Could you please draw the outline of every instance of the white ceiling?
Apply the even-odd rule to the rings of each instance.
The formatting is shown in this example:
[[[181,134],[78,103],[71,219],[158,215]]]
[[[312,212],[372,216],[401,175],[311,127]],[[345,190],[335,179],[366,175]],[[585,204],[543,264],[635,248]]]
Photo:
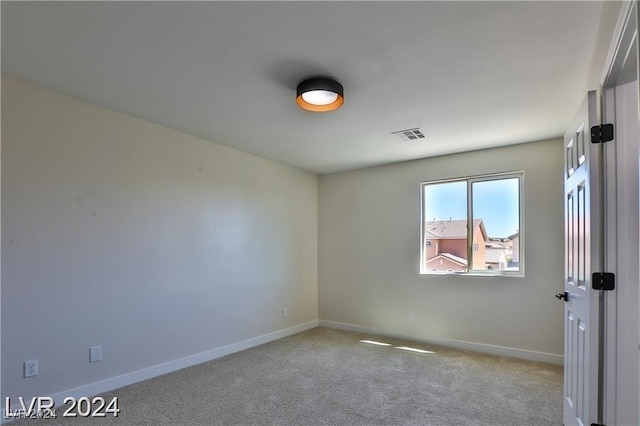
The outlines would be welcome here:
[[[321,174],[379,164],[544,139],[560,135],[584,96],[603,2],[139,2],[2,2],[2,73],[222,144]],[[308,76],[331,76],[339,80],[345,87],[345,106],[333,113],[309,113],[295,105],[295,86]],[[428,137],[417,142],[404,142],[390,133],[395,131],[419,126]]]

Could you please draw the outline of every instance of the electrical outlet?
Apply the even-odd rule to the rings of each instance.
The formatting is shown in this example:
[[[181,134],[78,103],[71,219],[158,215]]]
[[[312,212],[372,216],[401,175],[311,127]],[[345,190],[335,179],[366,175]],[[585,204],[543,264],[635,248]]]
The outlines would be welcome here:
[[[413,321],[414,319],[414,313],[413,311],[409,311],[408,314],[408,319],[409,321]]]
[[[283,308],[282,311],[282,318],[287,318],[287,313],[288,315],[287,308]]]
[[[102,349],[101,345],[97,345],[99,346],[93,346],[89,348],[89,362],[92,363],[98,362],[102,360]]]
[[[24,362],[24,377],[26,378],[30,377],[35,376],[38,374],[38,361],[39,360],[35,359],[33,360],[29,360]]]

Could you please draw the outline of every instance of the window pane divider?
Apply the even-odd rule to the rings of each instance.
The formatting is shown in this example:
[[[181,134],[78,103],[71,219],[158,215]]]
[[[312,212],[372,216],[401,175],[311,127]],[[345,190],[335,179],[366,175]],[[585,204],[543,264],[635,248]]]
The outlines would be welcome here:
[[[473,206],[472,199],[473,201],[472,186],[472,179],[468,179],[467,182],[467,260],[467,274],[473,270],[473,231],[474,233],[473,224]]]

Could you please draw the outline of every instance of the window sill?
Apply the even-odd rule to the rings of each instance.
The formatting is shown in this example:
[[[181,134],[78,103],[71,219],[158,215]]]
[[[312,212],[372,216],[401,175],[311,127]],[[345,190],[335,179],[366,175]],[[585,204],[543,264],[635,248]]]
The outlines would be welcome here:
[[[420,272],[420,276],[458,276],[481,277],[506,277],[523,278],[525,273],[494,273],[472,272],[461,272],[457,273],[445,272],[440,273],[436,272]]]

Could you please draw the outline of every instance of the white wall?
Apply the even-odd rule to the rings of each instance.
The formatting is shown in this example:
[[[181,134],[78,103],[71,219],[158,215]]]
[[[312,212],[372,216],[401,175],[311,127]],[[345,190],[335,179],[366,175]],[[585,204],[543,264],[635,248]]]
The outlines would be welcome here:
[[[2,78],[2,397],[49,395],[198,354],[216,354],[211,350],[278,331],[317,323],[317,176],[8,78]],[[38,358],[40,375],[22,379],[22,361]],[[89,346],[103,345],[103,362],[88,364]],[[282,307],[288,308],[288,318],[282,319]]]
[[[553,140],[433,158],[321,176],[319,183],[319,313],[321,321],[353,325],[380,332],[430,340],[450,339],[558,355],[563,354],[563,305],[553,296],[563,289],[564,238],[563,207],[563,141]],[[419,275],[420,226],[420,183],[424,181],[524,169],[524,252],[526,274],[525,278]],[[415,311],[415,319],[408,322],[408,311]],[[561,357],[550,357],[560,362]]]

